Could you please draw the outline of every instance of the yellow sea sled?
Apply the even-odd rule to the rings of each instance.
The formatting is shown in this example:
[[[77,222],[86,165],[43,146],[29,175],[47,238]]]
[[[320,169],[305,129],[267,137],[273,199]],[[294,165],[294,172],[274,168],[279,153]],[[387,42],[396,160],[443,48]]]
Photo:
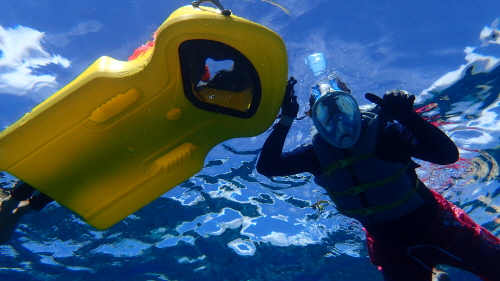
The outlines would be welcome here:
[[[11,173],[80,215],[90,224],[99,229],[108,228],[160,196],[201,170],[207,153],[216,145],[231,138],[256,136],[269,128],[278,113],[286,86],[288,68],[285,44],[280,36],[263,26],[235,16],[224,16],[212,8],[186,6],[174,11],[158,30],[154,47],[138,58],[129,62],[118,61],[108,57],[101,57],[77,78],[0,134],[0,169]],[[211,64],[224,66],[215,69]]]

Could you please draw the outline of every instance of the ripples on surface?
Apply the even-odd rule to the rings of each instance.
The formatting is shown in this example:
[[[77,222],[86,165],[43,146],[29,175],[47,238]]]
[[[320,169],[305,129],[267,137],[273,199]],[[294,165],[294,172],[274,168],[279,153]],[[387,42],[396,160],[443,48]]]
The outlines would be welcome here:
[[[118,224],[105,231],[96,231],[69,211],[54,204],[47,206],[41,213],[28,215],[22,222],[9,245],[0,246],[0,278],[11,280],[198,280],[323,280],[349,280],[354,276],[359,280],[381,280],[374,267],[370,266],[364,244],[364,235],[358,222],[338,214],[333,206],[327,205],[319,212],[310,207],[324,191],[313,183],[310,175],[304,174],[288,177],[266,178],[256,173],[254,167],[264,136],[256,138],[232,140],[216,147],[209,155],[206,166],[200,173]],[[496,65],[485,70],[485,59],[471,61],[453,75],[459,78],[447,84],[441,81],[422,94],[418,111],[426,118],[446,131],[460,147],[461,159],[453,165],[443,166],[420,162],[419,175],[428,186],[437,190],[465,210],[478,222],[498,236],[500,232],[500,192],[498,181],[499,112],[500,70]],[[1,183],[8,189],[12,184],[11,179],[6,176]]]

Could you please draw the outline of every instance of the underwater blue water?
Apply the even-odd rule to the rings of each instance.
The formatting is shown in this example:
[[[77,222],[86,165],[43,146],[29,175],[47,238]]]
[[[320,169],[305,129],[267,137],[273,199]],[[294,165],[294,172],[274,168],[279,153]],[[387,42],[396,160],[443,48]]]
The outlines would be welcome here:
[[[360,223],[341,215],[330,205],[321,213],[310,208],[324,191],[313,183],[311,175],[303,174],[287,177],[268,178],[258,174],[254,167],[261,147],[268,133],[256,137],[230,140],[214,148],[206,158],[204,170],[108,230],[98,231],[67,209],[53,202],[40,212],[26,215],[9,243],[0,246],[0,280],[383,280],[375,268],[369,262]],[[450,135],[460,149],[460,162],[445,167],[420,162],[419,175],[428,185],[465,210],[479,223],[500,237],[499,141],[500,95],[500,42],[495,35],[499,4],[479,0],[473,5],[448,1],[421,1],[417,4],[389,1],[383,5],[367,1],[338,2],[317,0],[263,1],[226,0],[221,3],[237,14],[272,28],[284,38],[289,52],[290,74],[299,80],[296,89],[301,103],[305,103],[315,79],[303,60],[311,53],[325,53],[329,71],[347,83],[361,104],[365,103],[363,96],[367,91],[379,94],[394,88],[403,88],[418,96],[415,109]],[[19,1],[3,0],[0,10],[10,12],[0,15],[0,124],[6,127],[76,76],[99,56],[105,55],[124,60],[139,46],[150,39],[151,34],[173,10],[189,2],[181,1],[124,1],[117,5],[98,1]],[[310,140],[311,121],[306,118],[295,122],[284,149],[290,149]],[[469,274],[446,267],[454,280],[480,280]],[[14,178],[3,173],[0,184],[5,188],[11,188]]]

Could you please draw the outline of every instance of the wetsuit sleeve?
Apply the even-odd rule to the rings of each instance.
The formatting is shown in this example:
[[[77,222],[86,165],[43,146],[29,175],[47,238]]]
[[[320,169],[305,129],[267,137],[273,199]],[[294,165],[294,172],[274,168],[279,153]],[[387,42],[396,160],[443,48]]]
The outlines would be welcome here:
[[[265,142],[259,157],[256,168],[259,173],[266,176],[281,176],[292,175],[304,172],[308,172],[317,175],[321,172],[321,168],[313,147],[312,144],[301,146],[289,152],[282,152],[285,140],[290,128],[289,126],[285,126],[280,124],[276,124],[273,130]]]
[[[402,125],[411,133],[411,156],[426,161],[443,165],[454,163],[458,160],[459,154],[457,147],[449,137],[445,133],[435,126],[425,120],[414,112],[410,117],[404,120],[397,121]]]

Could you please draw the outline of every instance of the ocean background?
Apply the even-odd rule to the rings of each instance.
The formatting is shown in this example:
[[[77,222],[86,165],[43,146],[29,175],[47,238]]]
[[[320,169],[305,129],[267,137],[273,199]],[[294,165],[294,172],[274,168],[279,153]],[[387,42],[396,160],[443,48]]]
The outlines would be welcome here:
[[[209,153],[202,171],[129,217],[105,231],[96,230],[71,211],[54,203],[25,217],[9,242],[0,246],[0,280],[294,280],[383,280],[368,259],[363,232],[359,223],[341,215],[331,205],[320,213],[311,208],[323,190],[314,184],[310,174],[271,178],[264,177],[254,170],[260,148],[269,133],[254,137],[229,140],[217,146]],[[460,149],[460,160],[452,165],[440,166],[422,162],[418,172],[425,183],[468,212],[473,219],[500,237],[499,139],[500,133],[500,33],[497,26],[500,15],[500,2],[489,0],[398,1],[254,0],[223,0],[222,4],[235,14],[271,28],[283,37],[288,48],[290,74],[299,80],[296,89],[303,116],[314,77],[303,59],[314,53],[324,53],[329,74],[338,76],[349,86],[360,104],[365,104],[364,93],[380,94],[399,87],[417,95],[416,110],[447,133]],[[148,41],[158,26],[176,9],[191,2],[175,0],[167,1],[151,0],[123,1],[1,0],[0,6],[0,124],[4,129],[76,77],[95,60],[105,55],[125,62],[135,49]],[[284,149],[291,149],[310,140],[311,119],[305,118],[295,122]],[[444,267],[454,281],[475,281],[479,278],[452,268]],[[2,172],[0,185],[7,190],[12,186],[16,178]]]

